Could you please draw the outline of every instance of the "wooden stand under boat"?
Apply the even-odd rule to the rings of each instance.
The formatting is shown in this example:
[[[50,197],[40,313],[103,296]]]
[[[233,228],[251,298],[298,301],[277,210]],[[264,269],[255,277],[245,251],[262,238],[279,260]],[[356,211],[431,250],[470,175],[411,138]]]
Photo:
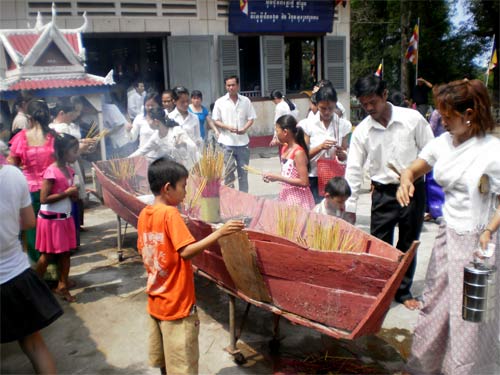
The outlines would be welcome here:
[[[257,197],[225,187],[220,188],[220,213],[223,220],[235,217],[252,217],[251,222],[244,231],[224,238],[192,259],[193,266],[200,275],[215,282],[228,294],[239,297],[246,302],[284,317],[293,323],[308,327],[336,338],[351,339],[378,332],[397,290],[418,246],[418,242],[414,242],[409,251],[405,253],[335,217],[320,215],[301,209],[296,220],[297,231],[303,233],[309,220],[320,220],[324,223],[339,226],[340,230],[355,232],[357,247],[355,252],[323,251],[305,248],[298,243],[277,235],[276,212],[284,204]],[[104,203],[119,216],[135,227],[139,213],[145,205],[137,196],[144,193],[147,188],[147,164],[143,158],[129,159],[137,166],[132,183],[127,183],[124,189],[109,173],[109,161],[94,163],[96,177],[101,185]],[[187,225],[195,238],[200,239],[212,233],[213,225],[190,217]],[[232,329],[231,336],[234,345],[235,334]]]

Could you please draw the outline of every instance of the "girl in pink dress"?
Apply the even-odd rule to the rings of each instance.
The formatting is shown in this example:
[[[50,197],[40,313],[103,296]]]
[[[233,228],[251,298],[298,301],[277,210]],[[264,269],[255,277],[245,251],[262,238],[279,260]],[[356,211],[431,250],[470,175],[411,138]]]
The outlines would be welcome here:
[[[78,188],[73,183],[74,171],[69,165],[77,160],[79,153],[79,142],[75,137],[63,133],[56,136],[54,143],[56,161],[46,169],[43,175],[43,181],[40,196],[41,205],[37,220],[36,247],[41,254],[35,269],[40,276],[44,275],[51,257],[57,256],[59,265],[59,282],[55,292],[69,302],[74,302],[75,298],[68,292],[68,278],[70,266],[70,250],[76,249],[76,235],[75,226],[71,216],[71,200],[78,199]]]
[[[280,151],[281,171],[281,175],[266,173],[262,176],[265,182],[279,181],[283,184],[279,196],[279,200],[285,202],[290,205],[297,205],[307,209],[313,209],[315,202],[309,186],[308,170],[309,172],[309,157],[308,148],[304,138],[304,133],[301,127],[297,127],[297,121],[293,115],[283,115],[276,121],[276,134],[279,141],[283,146]]]

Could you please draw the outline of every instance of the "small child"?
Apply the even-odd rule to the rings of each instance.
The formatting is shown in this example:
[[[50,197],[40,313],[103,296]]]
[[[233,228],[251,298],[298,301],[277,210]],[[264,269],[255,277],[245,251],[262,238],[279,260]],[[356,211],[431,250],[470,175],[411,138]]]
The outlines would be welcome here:
[[[243,229],[244,225],[242,221],[231,220],[205,238],[197,242],[191,234],[177,208],[185,197],[188,172],[184,166],[166,158],[159,158],[148,167],[148,179],[151,190],[155,197],[154,204],[145,207],[141,212],[138,219],[138,250],[142,255],[144,264],[148,274],[147,286],[150,333],[149,340],[150,353],[149,357],[152,367],[160,367],[162,374],[198,374],[198,365],[199,351],[198,346],[199,320],[196,312],[194,282],[193,272],[190,259],[201,252],[220,238]]]
[[[332,177],[325,186],[325,192],[324,199],[318,204],[314,208],[313,212],[338,217],[344,219],[345,207],[345,203],[351,194],[350,186],[344,177]]]
[[[36,271],[42,278],[45,273],[51,257],[57,256],[60,276],[58,285],[54,292],[69,302],[76,301],[75,297],[70,294],[68,288],[68,279],[70,267],[70,252],[76,248],[76,232],[74,222],[71,216],[72,200],[78,199],[78,187],[73,185],[74,171],[69,165],[77,160],[79,153],[79,141],[69,134],[61,133],[55,137],[54,146],[56,162],[49,166],[44,172],[40,198],[41,205],[37,220],[36,247],[41,255],[36,265]]]

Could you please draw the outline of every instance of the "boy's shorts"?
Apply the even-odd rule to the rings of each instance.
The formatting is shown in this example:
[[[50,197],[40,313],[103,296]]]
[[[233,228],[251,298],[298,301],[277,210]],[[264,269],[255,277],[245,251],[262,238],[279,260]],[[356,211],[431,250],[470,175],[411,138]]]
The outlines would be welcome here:
[[[185,318],[171,321],[159,320],[150,315],[149,323],[150,327],[149,344],[149,362],[152,367],[166,367],[168,374],[198,374],[198,366],[199,352],[198,339],[200,322],[197,313],[195,312]]]

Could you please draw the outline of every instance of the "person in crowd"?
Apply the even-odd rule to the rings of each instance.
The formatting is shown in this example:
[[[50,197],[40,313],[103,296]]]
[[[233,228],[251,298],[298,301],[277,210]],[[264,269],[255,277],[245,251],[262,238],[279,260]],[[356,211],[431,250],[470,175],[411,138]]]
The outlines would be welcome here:
[[[402,207],[409,207],[416,198],[416,181],[433,168],[436,181],[442,186],[445,193],[445,201],[443,209],[444,222],[440,227],[433,249],[426,276],[423,297],[423,304],[414,333],[411,354],[407,364],[409,373],[444,374],[500,374],[500,358],[498,354],[498,342],[500,323],[498,304],[494,304],[492,318],[482,322],[469,322],[462,319],[463,282],[464,267],[469,266],[475,249],[479,246],[485,249],[500,226],[500,207],[498,199],[500,195],[500,159],[498,155],[500,140],[489,134],[495,126],[491,113],[491,104],[487,89],[481,81],[464,79],[437,86],[433,90],[436,106],[441,114],[443,125],[447,131],[427,144],[412,164],[402,172],[397,198]],[[492,263],[500,267],[500,246],[497,236]],[[497,287],[493,292],[498,303],[500,295]]]
[[[177,86],[172,90],[174,102],[176,107],[168,116],[171,119],[178,123],[182,129],[186,132],[194,143],[201,148],[203,144],[200,128],[200,122],[197,116],[188,110],[189,106],[189,91],[184,86]]]
[[[27,113],[30,124],[27,129],[23,129],[10,140],[10,152],[7,163],[20,167],[28,182],[33,207],[36,216],[40,207],[40,191],[42,187],[43,179],[43,174],[46,168],[54,162],[54,140],[55,132],[49,128],[50,116],[49,109],[44,100],[33,100],[28,103]],[[33,262],[37,262],[39,257],[39,252],[35,249],[36,231],[36,227],[25,230],[23,236],[29,257]]]
[[[351,190],[347,182],[344,177],[338,176],[329,180],[325,187],[325,194],[323,200],[315,206],[313,210],[314,212],[326,215],[335,216],[344,219],[345,207],[345,203],[351,195]]]
[[[14,109],[17,113],[13,120],[12,125],[12,133],[14,134],[18,132],[23,129],[27,129],[29,125],[28,118],[26,114],[28,102],[32,100],[32,96],[27,93],[21,93],[16,99],[14,105]]]
[[[132,122],[141,112],[143,104],[145,103],[145,99],[146,95],[144,82],[139,80],[134,83],[133,88],[128,95],[127,100],[127,104],[128,114]]]
[[[278,118],[284,115],[290,114],[294,116],[298,120],[299,111],[294,103],[284,96],[280,91],[275,89],[270,92],[270,98],[274,103],[276,105],[275,110],[274,122],[276,125]],[[272,141],[270,142],[270,146],[274,146],[279,144],[276,132],[274,134]]]
[[[430,82],[421,77],[417,78],[417,83],[412,92],[412,100],[416,107],[415,109],[420,112],[421,115],[425,117],[427,114],[429,109],[428,98],[430,92],[433,86]]]
[[[344,119],[340,119],[335,112],[337,97],[336,90],[329,86],[325,86],[320,89],[314,94],[318,107],[319,116],[315,116],[305,121],[301,121],[300,125],[304,130],[306,142],[309,148],[309,155],[311,162],[311,166],[309,176],[310,187],[314,197],[315,203],[319,203],[322,199],[318,187],[317,163],[320,158],[336,158],[343,163],[347,159],[348,136],[351,132],[352,126],[350,122]]]
[[[227,92],[224,96],[220,97],[215,103],[212,117],[216,125],[220,130],[218,141],[224,151],[224,157],[228,172],[225,181],[225,185],[234,186],[235,176],[235,169],[238,176],[238,187],[240,191],[248,192],[248,176],[247,172],[243,167],[249,164],[250,155],[248,131],[257,117],[255,110],[250,100],[246,97],[239,94],[239,79],[236,75],[225,78],[225,84]]]
[[[122,158],[128,156],[136,150],[136,143],[132,141],[130,131],[132,129],[132,125],[127,118],[122,112],[119,107],[113,99],[111,95],[107,94],[103,96],[102,111],[103,121],[104,127],[110,132],[105,136],[106,148],[106,153],[108,158]]]
[[[76,161],[79,155],[79,141],[71,135],[62,133],[55,137],[54,146],[56,162],[47,167],[43,174],[43,182],[40,197],[41,205],[37,219],[36,247],[41,254],[36,265],[36,270],[40,277],[45,274],[50,258],[57,256],[59,268],[59,281],[57,287],[54,291],[69,302],[75,302],[75,297],[70,294],[68,281],[70,266],[70,252],[77,247],[75,226],[71,216],[71,201],[78,199],[78,187],[74,185],[74,170],[69,166]]]
[[[9,154],[9,149],[6,143],[4,143],[1,139],[0,141],[0,165],[4,165],[7,164],[7,158]]]
[[[64,97],[58,99],[53,110],[54,118],[49,127],[59,134],[67,134],[71,135],[77,139],[79,143],[79,150],[80,154],[92,152],[95,148],[97,140],[93,138],[82,137],[79,125],[74,122],[81,112],[83,104],[71,98]],[[77,239],[77,245],[80,246],[80,229],[84,223],[84,200],[86,199],[85,176],[77,160],[71,166],[75,172],[76,186],[78,186],[78,198],[72,204],[72,216],[75,223]],[[77,104],[81,107],[79,109],[75,108]]]
[[[404,94],[398,91],[394,91],[389,96],[387,101],[391,103],[392,105],[407,108],[409,108],[409,104],[406,99]]]
[[[299,112],[296,106],[292,101],[287,98],[278,90],[272,90],[270,94],[270,99],[276,104],[274,122],[276,123],[279,118],[284,115],[290,114],[298,121]]]
[[[217,140],[218,136],[218,130],[213,121],[211,117],[208,109],[202,105],[203,97],[201,91],[197,90],[193,90],[191,93],[191,103],[188,108],[189,111],[197,116],[199,120],[200,124],[200,131],[202,139],[207,143],[208,137],[208,129],[212,130],[216,137]]]
[[[327,80],[319,80],[315,85],[312,90],[312,93],[315,94],[320,88],[325,87],[330,87],[334,89],[333,83],[331,81]],[[344,117],[346,111],[345,108],[340,101],[337,101],[336,104],[335,112],[338,116],[340,118]]]
[[[306,118],[300,121],[300,122],[304,121],[309,120],[315,117],[318,112],[317,102],[315,93],[314,93],[310,95],[309,110],[307,115]]]
[[[149,92],[144,98],[144,108],[143,112],[137,115],[132,124],[132,128],[129,130],[130,134],[130,138],[133,142],[139,137],[139,148],[145,145],[149,140],[153,134],[154,131],[149,125],[151,121],[150,114],[151,110],[155,108],[160,108],[161,106],[159,94],[155,92]]]
[[[388,92],[386,88],[386,82],[375,76],[367,76],[357,80],[354,87],[355,94],[368,116],[357,126],[352,135],[347,161],[346,178],[353,193],[346,203],[346,215],[352,223],[356,221],[356,205],[360,192],[363,176],[363,168],[368,159],[368,172],[373,187],[370,233],[388,243],[393,244],[394,230],[398,224],[399,234],[396,247],[403,252],[408,251],[413,241],[418,240],[423,222],[425,206],[425,186],[422,178],[415,181],[415,195],[411,205],[402,209],[396,199],[396,191],[399,185],[399,174],[412,162],[427,143],[433,139],[432,131],[426,120],[416,110],[394,106],[387,101]],[[396,294],[396,300],[411,309],[418,308],[419,304],[410,291],[416,264],[415,258],[408,269]]]
[[[162,108],[156,108],[151,110],[150,115],[151,121],[150,125],[155,132],[148,142],[133,153],[128,157],[133,157],[143,155],[151,162],[163,156],[167,156],[183,165],[189,170],[199,159],[200,155],[198,147],[191,139],[187,133],[174,121],[166,116]]]
[[[444,203],[444,193],[441,187],[435,180],[433,176],[433,172],[432,170],[425,175],[426,195],[427,200],[426,207],[426,212],[424,216],[424,221],[429,221],[443,217],[442,216],[442,207]],[[434,109],[430,117],[429,122],[435,138],[442,134],[445,130],[443,125],[441,116],[438,110]]]
[[[263,180],[267,182],[279,181],[282,185],[278,199],[290,205],[296,205],[311,210],[314,206],[314,199],[309,188],[308,169],[309,171],[309,157],[308,148],[304,138],[303,128],[297,127],[297,121],[293,115],[289,114],[279,117],[275,126],[275,130],[279,143],[283,145],[280,152],[281,174],[263,173]]]
[[[1,317],[0,343],[5,343],[17,340],[21,348],[30,361],[36,374],[55,374],[57,370],[53,357],[45,343],[40,330],[48,326],[62,315],[63,311],[47,286],[30,267],[28,257],[23,251],[19,238],[20,229],[25,230],[35,226],[36,221],[31,201],[29,189],[26,179],[18,168],[8,165],[0,165],[0,215],[2,222],[0,233],[0,295]]]
[[[161,368],[162,374],[197,374],[199,354],[198,337],[200,324],[196,309],[194,278],[190,259],[197,255],[220,238],[243,229],[244,225],[242,221],[231,220],[197,243],[191,234],[177,208],[185,197],[188,172],[183,165],[165,158],[161,158],[154,161],[148,168],[148,179],[151,190],[155,197],[153,205],[146,206],[141,212],[138,219],[138,249],[142,256],[148,276],[146,291],[148,295],[148,309],[150,331],[149,338],[150,362],[151,366]]]
[[[165,110],[167,115],[172,112],[175,108],[175,102],[174,104],[173,94],[172,90],[168,89],[164,91],[163,91],[161,99],[162,105],[162,106]]]

